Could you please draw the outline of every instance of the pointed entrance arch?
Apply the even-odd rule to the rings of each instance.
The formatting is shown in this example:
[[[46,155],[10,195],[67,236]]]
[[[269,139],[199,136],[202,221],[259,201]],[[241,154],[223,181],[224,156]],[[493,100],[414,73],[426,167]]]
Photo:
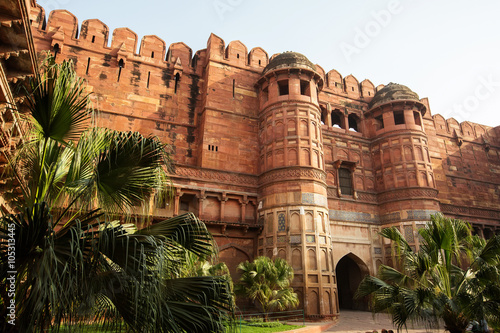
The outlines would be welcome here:
[[[366,301],[360,300],[355,300],[353,297],[357,289],[359,284],[365,275],[369,274],[368,268],[364,262],[354,254],[350,253],[340,259],[336,267],[337,284],[339,304],[339,308],[344,309],[368,310],[368,305]]]

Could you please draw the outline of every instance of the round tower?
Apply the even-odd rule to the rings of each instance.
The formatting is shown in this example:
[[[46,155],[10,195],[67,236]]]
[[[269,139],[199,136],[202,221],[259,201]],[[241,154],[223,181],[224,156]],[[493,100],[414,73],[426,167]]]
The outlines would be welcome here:
[[[364,115],[369,123],[369,134],[372,139],[371,150],[376,181],[381,223],[388,226],[393,225],[398,226],[405,237],[414,248],[418,249],[418,239],[416,230],[428,220],[430,215],[439,211],[439,203],[436,198],[438,192],[436,188],[435,180],[428,147],[428,139],[424,129],[423,116],[426,112],[426,107],[420,100],[417,94],[404,85],[390,83],[376,93],[369,106],[369,111]],[[391,263],[388,254],[386,250],[386,262]]]
[[[321,131],[321,113],[318,101],[318,92],[322,89],[323,79],[316,71],[315,67],[304,55],[293,52],[285,52],[272,58],[258,82],[260,103],[259,126],[260,159],[259,196],[259,218],[264,227],[258,241],[258,255],[284,258],[293,266],[295,273],[293,287],[299,296],[301,306],[308,316],[329,316],[337,313],[334,268],[332,264],[331,239],[330,233],[327,200],[327,190],[323,151],[323,143]]]

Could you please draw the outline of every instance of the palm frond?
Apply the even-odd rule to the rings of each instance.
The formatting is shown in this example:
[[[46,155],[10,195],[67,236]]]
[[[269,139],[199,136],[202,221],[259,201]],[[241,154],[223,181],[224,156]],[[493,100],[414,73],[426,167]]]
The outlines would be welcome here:
[[[77,139],[83,131],[88,127],[90,119],[87,112],[88,96],[85,92],[85,88],[83,79],[77,77],[71,62],[65,62],[56,65],[53,58],[48,58],[43,73],[35,75],[29,82],[29,90],[26,91],[27,103],[33,122],[35,133],[45,139],[49,138],[62,143]]]
[[[148,202],[155,192],[164,193],[166,189],[170,188],[165,171],[168,155],[165,150],[165,145],[160,143],[156,137],[145,137],[136,132],[113,132],[108,134],[110,146],[101,151],[97,161],[93,180],[96,194],[99,204],[104,210],[112,212],[120,212],[127,211],[133,206]]]
[[[137,231],[136,235],[151,235],[160,237],[163,239],[169,239],[197,255],[203,257],[208,257],[214,253],[214,246],[215,244],[211,235],[208,231],[205,224],[198,219],[193,213],[185,213],[169,219],[159,222],[153,224]]]
[[[394,324],[400,329],[409,321],[418,321],[436,326],[439,318],[444,320],[446,328],[453,330],[464,330],[468,322],[486,320],[492,325],[498,322],[498,310],[500,306],[500,237],[497,236],[487,242],[471,235],[471,225],[461,220],[448,219],[438,213],[418,232],[423,239],[419,244],[420,252],[414,253],[396,228],[387,228],[382,230],[381,234],[392,241],[393,254],[398,261],[396,267],[381,266],[377,277],[366,276],[361,282],[356,293],[357,297],[371,296],[373,311],[378,312],[389,312],[392,316]]]

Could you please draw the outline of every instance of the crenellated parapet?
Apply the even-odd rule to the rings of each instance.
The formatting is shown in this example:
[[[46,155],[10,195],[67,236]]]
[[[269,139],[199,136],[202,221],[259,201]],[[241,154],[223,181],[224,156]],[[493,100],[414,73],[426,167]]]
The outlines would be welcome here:
[[[381,89],[383,85],[376,87],[374,85],[370,80],[366,79],[360,82],[351,74],[343,78],[339,72],[335,70],[330,70],[325,76],[325,83],[324,91],[330,93],[341,95],[353,99],[360,99],[367,103],[371,101],[376,92]]]
[[[183,43],[175,43],[166,48],[166,43],[156,35],[148,35],[143,37],[140,42],[136,33],[128,28],[118,28],[113,31],[111,37],[108,26],[104,23],[97,19],[84,20],[80,27],[76,16],[66,10],[55,10],[50,13],[45,23],[45,10],[40,6],[36,6],[31,13],[32,28],[38,38],[45,39],[52,52],[59,53],[63,52],[66,44],[96,53],[109,54],[117,58],[117,63],[123,60],[123,68],[127,61],[138,61],[154,65],[158,67],[168,67],[173,65],[185,71],[193,72],[193,50]]]
[[[453,118],[445,119],[441,114],[437,114],[432,117],[433,124],[436,131],[437,135],[451,137],[455,138],[460,145],[464,140],[479,143],[484,143],[484,144],[500,146],[500,138],[497,131],[493,128],[488,126],[475,123],[468,121],[459,122]]]
[[[194,58],[192,49],[183,43],[173,43],[167,48],[165,42],[160,38],[154,35],[144,36],[139,43],[137,34],[128,28],[117,28],[111,33],[105,23],[97,19],[84,20],[80,27],[76,16],[66,10],[53,10],[45,21],[45,10],[39,5],[32,9],[30,16],[34,30],[46,39],[50,39],[50,47],[61,52],[65,44],[76,45],[96,52],[109,53],[121,59],[147,62],[162,67],[173,64],[186,70],[197,72],[196,65],[206,65],[206,63],[200,64],[196,55],[206,50],[195,51]],[[260,73],[268,65],[270,58],[267,52],[260,47],[256,47],[250,50],[240,41],[233,41],[227,44],[218,36],[211,34],[207,42],[206,57],[202,57],[204,61],[213,61]],[[317,64],[316,69],[325,83],[325,88],[323,94],[336,94],[353,100],[368,103],[379,87],[375,87],[368,79],[360,82],[351,74],[344,78],[336,70],[332,70],[327,73]]]
[[[226,48],[224,40],[212,33],[207,42],[207,59],[212,61],[229,64],[233,66],[258,72],[261,72],[267,65],[269,61],[269,57],[266,51],[259,47],[253,48],[249,53],[246,46],[240,41],[231,41]]]

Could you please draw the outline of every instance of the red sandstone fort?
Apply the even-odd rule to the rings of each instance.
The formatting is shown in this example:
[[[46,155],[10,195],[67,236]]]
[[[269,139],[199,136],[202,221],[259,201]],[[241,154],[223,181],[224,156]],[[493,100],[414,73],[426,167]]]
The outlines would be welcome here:
[[[418,229],[436,212],[471,222],[476,233],[488,238],[500,231],[500,129],[433,115],[428,101],[405,86],[393,83],[376,86],[368,80],[360,82],[351,75],[343,77],[335,69],[327,72],[300,53],[286,52],[271,57],[261,48],[247,49],[241,41],[226,42],[213,34],[209,36],[206,49],[194,52],[185,43],[175,43],[167,47],[164,41],[153,35],[143,37],[137,54],[138,35],[126,28],[115,29],[111,35],[107,26],[97,19],[85,20],[80,26],[76,17],[64,9],[53,11],[48,16],[40,6],[33,6],[29,19],[36,52],[51,51],[58,61],[72,60],[79,75],[87,80],[100,126],[155,135],[171,146],[175,170],[171,177],[175,189],[172,203],[156,209],[156,218],[160,219],[191,211],[206,223],[218,243],[221,260],[227,263],[235,276],[237,263],[260,256],[285,258],[295,269],[294,287],[308,316],[333,316],[341,308],[360,308],[364,305],[353,300],[352,296],[363,274],[375,273],[381,263],[391,264],[390,245],[382,241],[377,233],[384,227],[397,226],[414,249],[419,247]]]

